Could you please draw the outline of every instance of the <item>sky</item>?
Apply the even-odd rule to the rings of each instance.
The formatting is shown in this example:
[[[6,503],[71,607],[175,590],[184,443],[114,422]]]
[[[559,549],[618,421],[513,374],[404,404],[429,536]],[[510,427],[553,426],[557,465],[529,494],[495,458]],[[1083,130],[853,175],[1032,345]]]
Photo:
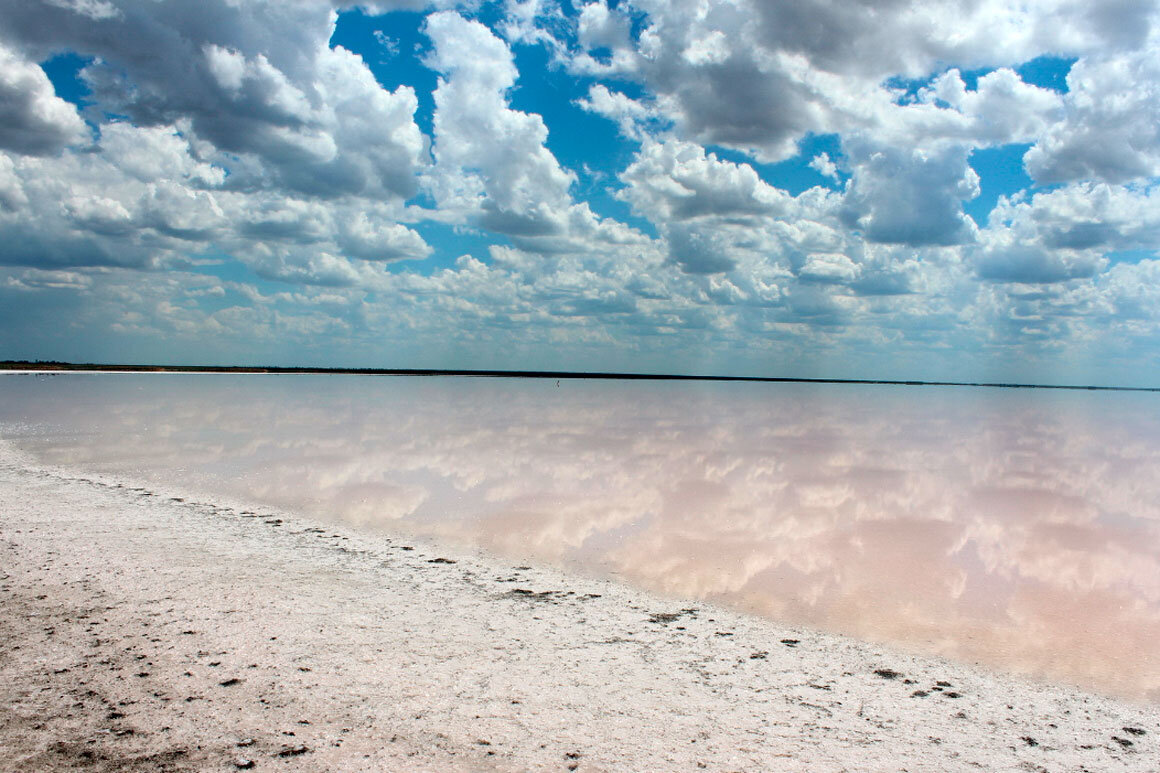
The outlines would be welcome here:
[[[284,0],[0,0],[0,358],[97,362],[621,371],[765,376],[995,381],[1155,386],[1160,378],[1160,0],[925,0],[501,0],[497,2]]]

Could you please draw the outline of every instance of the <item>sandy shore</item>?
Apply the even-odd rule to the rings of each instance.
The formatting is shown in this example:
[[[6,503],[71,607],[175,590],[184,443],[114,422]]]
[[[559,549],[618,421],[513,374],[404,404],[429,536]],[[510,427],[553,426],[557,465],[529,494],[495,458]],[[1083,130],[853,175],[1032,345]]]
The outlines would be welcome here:
[[[1160,770],[1160,707],[1119,702],[1069,689],[999,677],[945,661],[907,656],[845,638],[786,628],[700,604],[683,605],[611,584],[326,526],[284,513],[175,499],[112,479],[42,468],[6,446],[0,450],[0,770],[360,770],[1043,770]]]

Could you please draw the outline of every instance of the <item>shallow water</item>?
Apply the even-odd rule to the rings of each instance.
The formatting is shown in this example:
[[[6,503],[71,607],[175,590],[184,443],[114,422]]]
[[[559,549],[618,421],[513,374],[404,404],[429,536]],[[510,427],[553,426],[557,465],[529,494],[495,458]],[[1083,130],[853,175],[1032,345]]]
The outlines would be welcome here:
[[[54,376],[0,375],[1,436],[51,464],[121,474],[193,491],[301,510],[322,518],[482,546],[516,560],[543,560],[626,581],[680,599],[705,599],[782,620],[1124,696],[1160,700],[1160,395],[852,385],[517,380],[413,377],[65,374]]]

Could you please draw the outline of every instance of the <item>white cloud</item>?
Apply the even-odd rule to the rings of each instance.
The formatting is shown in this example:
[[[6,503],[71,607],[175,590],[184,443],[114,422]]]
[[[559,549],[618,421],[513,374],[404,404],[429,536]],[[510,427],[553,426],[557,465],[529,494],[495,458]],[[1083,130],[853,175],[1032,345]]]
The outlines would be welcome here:
[[[325,124],[332,127],[336,143],[342,153],[349,149],[350,162],[367,184],[356,191],[372,197],[385,196],[405,198],[417,192],[415,176],[425,165],[426,141],[413,119],[418,103],[413,89],[404,86],[390,93],[381,88],[361,58],[341,48],[326,50],[319,55],[321,89],[329,106]]]
[[[1045,53],[1093,51],[1118,30],[1093,28],[1078,18],[1058,12],[1062,2],[1041,2],[1017,7],[1001,2],[914,4],[857,2],[838,7],[821,1],[788,5],[748,1],[703,3],[690,0],[637,0],[631,7],[647,15],[635,49],[627,39],[628,14],[594,3],[582,11],[572,65],[579,73],[616,74],[638,80],[656,97],[656,103],[687,139],[746,150],[761,160],[772,161],[794,155],[797,141],[807,132],[822,133],[867,127],[866,105],[890,105],[881,83],[892,76],[924,77],[947,63],[974,68],[1016,64]],[[1047,92],[1022,84],[1007,70],[980,84],[979,94],[965,98],[969,102],[991,101],[988,105],[959,104],[963,111],[1004,109],[1017,125],[1020,108],[1035,115]],[[611,48],[615,66],[603,65],[590,54],[597,48]],[[992,135],[1028,127],[986,124],[974,128]]]
[[[974,89],[969,91],[958,70],[952,69],[936,78],[931,85],[920,92],[919,100],[926,104],[939,100],[945,102],[958,116],[947,110],[939,110],[937,114],[944,121],[934,120],[925,128],[920,117],[910,127],[921,142],[923,135],[965,140],[976,146],[1001,145],[1032,140],[1062,114],[1062,98],[1052,90],[1027,84],[1012,69],[1000,68],[979,78]],[[902,110],[899,115],[922,114],[917,111]],[[953,117],[960,117],[960,125],[954,126]]]
[[[125,124],[107,124],[96,152],[43,159],[0,156],[0,235],[11,243],[0,256],[0,262],[19,265],[130,266],[153,269],[183,265],[194,255],[213,246],[288,281],[328,283],[369,281],[372,275],[360,262],[424,258],[432,251],[417,233],[397,222],[398,205],[354,199],[336,201],[299,198],[268,190],[243,192],[221,187],[220,169],[197,159],[189,142],[173,127],[138,128]],[[356,259],[349,270],[339,267],[348,258]],[[303,249],[318,251],[312,258]]]
[[[372,261],[425,258],[433,251],[417,233],[397,223],[393,223],[386,219],[373,219],[365,212],[358,212],[340,224],[339,244],[346,255]]]
[[[904,244],[912,246],[961,244],[974,241],[975,224],[962,210],[962,202],[979,195],[979,177],[968,164],[968,151],[965,147],[945,146],[935,151],[893,146],[880,146],[857,140],[845,143],[853,174],[843,204],[842,219],[852,228],[860,230],[868,241]]]
[[[813,157],[808,166],[813,169],[823,176],[835,181],[839,180],[838,169],[836,163],[831,158],[828,153],[824,152]]]
[[[104,156],[117,168],[143,182],[171,179],[184,180],[197,186],[217,187],[225,180],[225,169],[197,159],[189,142],[176,126],[138,127],[126,122],[115,121],[101,125],[99,145]]]
[[[645,126],[658,119],[659,114],[655,107],[646,104],[639,100],[632,99],[620,92],[611,91],[601,83],[590,85],[587,97],[577,100],[577,105],[588,111],[605,117],[615,122],[624,136],[636,140],[642,140],[646,137]]]
[[[1155,334],[1160,321],[1160,260],[1141,260],[1138,264],[1117,264],[1098,280],[1107,302],[1105,322],[1115,326],[1121,331],[1135,337],[1149,338]]]
[[[75,107],[54,96],[51,83],[33,60],[64,50],[92,60],[80,73],[101,113],[123,116],[98,124],[96,145],[42,160],[0,154],[0,232],[14,241],[0,261],[16,265],[125,266],[153,269],[184,264],[211,245],[288,281],[329,283],[370,281],[364,262],[426,257],[431,251],[418,234],[397,222],[406,198],[416,194],[419,171],[426,166],[427,141],[413,120],[418,98],[410,87],[384,90],[358,55],[327,45],[336,18],[329,2],[237,4],[220,0],[201,5],[194,14],[183,3],[123,0],[110,4],[33,2],[0,4],[1,91],[5,82],[22,93],[0,103],[22,115],[0,115],[0,146],[27,155],[57,153],[88,135]]]
[[[77,272],[67,271],[32,269],[25,269],[16,276],[10,276],[8,286],[25,290],[41,290],[45,289],[56,290],[64,289],[69,290],[86,290],[92,286],[94,280],[91,276]]]
[[[1141,50],[1120,55],[1100,56],[1082,59],[1074,65],[1068,76],[1069,93],[1064,97],[1065,117],[1047,128],[1037,143],[1024,158],[1027,170],[1039,184],[1089,180],[1117,183],[1160,175],[1160,53],[1154,44]]]
[[[507,0],[490,28],[449,0],[425,22],[433,47],[425,63],[439,73],[431,138],[421,134],[414,115],[427,96],[406,85],[384,90],[359,55],[329,45],[340,0],[183,3],[176,0],[0,0],[0,158],[0,259],[5,287],[29,297],[86,298],[127,337],[180,329],[226,341],[250,324],[263,341],[340,331],[371,347],[411,340],[422,356],[458,347],[502,357],[585,354],[602,363],[613,349],[631,366],[694,349],[723,369],[814,362],[821,352],[872,362],[874,353],[905,353],[919,368],[931,351],[987,353],[1119,337],[1141,343],[1157,333],[1148,259],[1126,266],[1114,252],[1160,247],[1154,177],[1159,169],[1154,3],[1132,0],[1109,9],[1056,0],[854,3],[667,0],[582,4],[572,16],[546,0]],[[576,106],[614,121],[629,143],[591,150],[583,177],[571,172],[549,149],[549,131],[563,131],[562,150],[576,135],[551,121],[562,113],[519,111],[515,45],[545,45],[552,70],[544,83],[582,73]],[[981,188],[970,154],[1015,143],[1032,144],[1025,166],[1037,180],[1064,186],[1002,199],[987,223],[976,225],[962,210]],[[383,262],[430,257],[425,220],[483,237],[454,251],[480,251],[428,277],[384,272]],[[809,134],[835,134],[838,149],[793,160],[834,182],[793,195],[775,186],[783,169],[731,161],[730,147],[761,163],[796,157]],[[78,54],[89,94],[91,131],[36,64],[64,51]],[[243,284],[206,285],[185,270],[221,254],[294,289],[283,294]],[[1078,57],[1065,95],[1022,81],[1015,66],[1043,53]],[[60,281],[21,279],[25,271],[58,272]],[[425,7],[406,0],[374,4],[372,10]],[[600,161],[630,158],[618,169]]]
[[[399,55],[400,49],[398,40],[388,35],[381,30],[374,30],[373,36],[382,48],[384,53],[387,58],[392,58]]]
[[[148,184],[139,200],[141,208],[141,220],[138,226],[152,228],[162,234],[195,242],[206,242],[228,223],[226,216],[214,193],[204,190],[198,190],[167,179]]]
[[[557,2],[550,0],[503,0],[502,4],[504,16],[496,27],[505,40],[511,43],[534,44],[541,43],[553,50],[557,47],[555,38],[548,30],[564,23],[564,15]],[[465,10],[472,10],[472,3],[447,3],[448,6],[458,5]]]
[[[599,48],[607,48],[615,51],[627,48],[631,45],[630,34],[630,21],[624,14],[611,9],[602,0],[580,5],[577,23],[577,39],[582,48],[589,50]]]
[[[39,59],[64,49],[93,60],[80,73],[104,111],[121,115],[137,126],[185,126],[184,132],[225,152],[250,156],[252,174],[245,183],[285,186],[305,195],[411,196],[415,190],[415,175],[423,162],[423,139],[412,118],[417,102],[409,86],[389,93],[381,88],[359,58],[328,45],[335,15],[330,2],[236,3],[218,0],[200,4],[196,13],[177,0],[117,0],[114,13],[93,17],[69,7],[30,0],[0,4],[0,35],[30,58]]]
[[[636,213],[651,220],[666,238],[671,259],[685,271],[695,274],[713,274],[732,270],[741,262],[761,262],[779,257],[784,252],[771,231],[776,219],[799,211],[795,201],[786,193],[763,182],[751,166],[723,161],[694,143],[671,141],[660,143],[646,140],[632,163],[620,174],[620,180],[628,186],[618,195],[630,203]]]
[[[1127,250],[1155,250],[1160,244],[1160,189],[1154,186],[1146,188],[1125,188],[1104,183],[1085,183],[1071,185],[1025,199],[1003,200],[992,214],[990,227],[982,233],[982,242],[975,258],[980,276],[987,280],[1028,283],[1052,283],[1094,276],[1108,265],[1106,253]]]
[[[290,283],[336,287],[347,287],[372,283],[378,278],[369,268],[347,258],[313,247],[305,248],[297,246],[254,244],[246,257],[247,263],[261,276]]]
[[[239,94],[246,79],[248,66],[244,55],[237,51],[232,51],[209,42],[203,49],[206,62],[209,72],[220,87],[234,94]],[[267,67],[269,62],[264,62]]]
[[[121,14],[114,4],[106,0],[47,0],[49,4],[66,9],[95,21],[100,21],[106,19],[115,18]]]
[[[579,13],[575,23],[575,33],[579,48],[568,57],[568,66],[578,72],[605,76],[631,72],[636,69],[638,56],[631,38],[631,20],[626,13],[628,6],[622,5],[615,9],[609,7],[605,0],[597,0],[579,6]],[[593,55],[598,52],[607,53],[607,57]]]
[[[445,214],[508,236],[525,249],[543,253],[582,251],[604,244],[641,243],[642,237],[619,223],[598,218],[586,204],[573,202],[571,191],[577,175],[561,165],[547,146],[548,130],[541,116],[511,109],[507,97],[518,76],[509,47],[481,23],[467,20],[457,13],[448,11],[429,15],[425,30],[436,46],[427,63],[442,74],[435,92],[434,149],[435,164],[423,181]]]
[[[809,256],[800,271],[800,276],[804,279],[820,282],[830,282],[834,281],[851,282],[859,276],[859,267],[847,256],[843,254],[827,253],[817,253]]]
[[[700,146],[692,143],[672,141],[662,143],[646,141],[630,166],[621,173],[620,180],[628,185],[622,195],[641,214],[659,223],[708,216],[774,215],[783,213],[789,204],[789,195],[761,180],[752,167],[720,160]]]
[[[22,183],[17,173],[13,160],[5,154],[0,153],[0,205],[14,211],[28,204],[28,198],[24,192]]]
[[[59,152],[68,145],[81,142],[86,138],[86,129],[74,106],[56,96],[52,84],[41,68],[33,62],[26,60],[0,42],[0,149],[33,155],[50,155]]]
[[[985,280],[1029,284],[1048,284],[1080,278],[1090,278],[1106,265],[1106,261],[1091,253],[1050,249],[1038,244],[1006,244],[999,242],[981,250],[977,259],[978,275]]]
[[[548,131],[541,117],[511,109],[507,103],[507,93],[518,76],[508,46],[480,22],[470,21],[453,12],[441,12],[429,16],[425,29],[436,45],[428,64],[443,74],[435,94],[435,167],[429,184],[440,205],[477,218],[486,227],[497,232],[531,236],[550,235],[562,231],[564,212],[571,203],[569,189],[576,176],[562,168],[545,145]]]
[[[1160,245],[1160,185],[1126,187],[1101,183],[1078,183],[1035,194],[1028,200],[1021,197],[1001,200],[992,217],[992,221],[1015,231],[1025,240],[1034,240],[1052,248],[1113,250],[1154,249]]]

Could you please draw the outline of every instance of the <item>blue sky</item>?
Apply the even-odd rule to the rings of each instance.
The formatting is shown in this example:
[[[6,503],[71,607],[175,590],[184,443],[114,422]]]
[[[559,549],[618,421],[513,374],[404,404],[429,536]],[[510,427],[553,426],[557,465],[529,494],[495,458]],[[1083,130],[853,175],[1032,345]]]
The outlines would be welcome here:
[[[1141,384],[1160,383],[1160,193],[1160,17],[1155,0],[1078,8],[1060,1],[896,4],[701,0],[434,2],[391,0],[376,3],[140,0],[0,1],[0,357],[134,362],[606,370],[757,375]]]

